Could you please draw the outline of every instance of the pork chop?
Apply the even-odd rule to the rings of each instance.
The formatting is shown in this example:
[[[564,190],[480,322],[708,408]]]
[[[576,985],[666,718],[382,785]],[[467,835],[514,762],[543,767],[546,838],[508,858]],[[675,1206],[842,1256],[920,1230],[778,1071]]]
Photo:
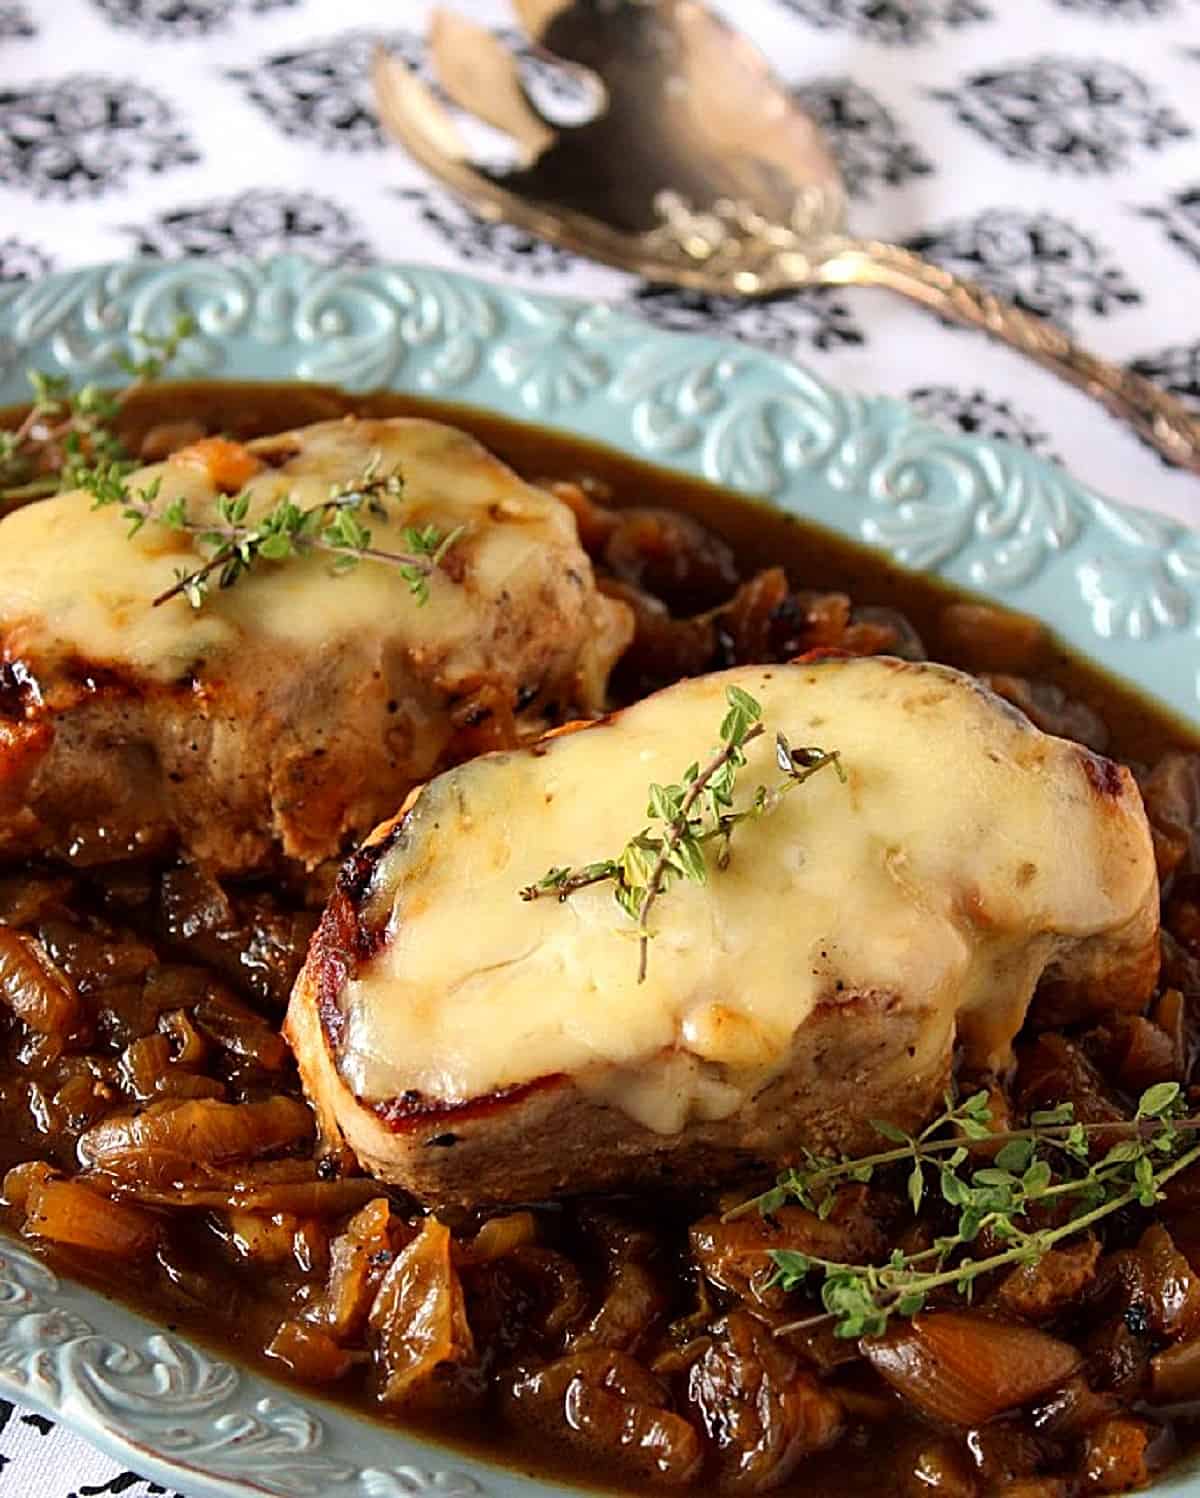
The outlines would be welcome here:
[[[68,493],[18,510],[0,523],[0,859],[43,852],[89,864],[177,847],[218,874],[248,874],[291,860],[310,867],[344,852],[398,805],[413,784],[479,750],[534,737],[559,716],[602,711],[608,672],[632,633],[627,609],[599,595],[569,507],[524,482],[466,433],[425,419],[345,419],[253,442],[245,450],[204,443],[129,478],[133,492],[159,482],[158,506],[183,499],[192,518],[214,518],[222,490],[241,489],[249,499],[248,524],[287,494],[302,509],[327,498],[335,484],[354,484],[369,467],[403,478],[403,492],[379,515],[363,515],[377,549],[405,551],[403,527],[464,528],[419,607],[395,567],[364,561],[340,577],[323,554],[260,565],[195,610],[182,595],[154,607],[151,600],[205,558],[188,535],[153,522],[131,537],[119,508],[95,509],[88,493]]]
[[[928,1116],[946,1088],[956,1042],[974,1068],[1002,1068],[1039,983],[1054,984],[1056,1005],[1082,1011],[1143,1006],[1159,968],[1157,877],[1147,820],[1130,772],[1073,743],[1044,734],[973,678],[941,666],[864,658],[746,668],[679,683],[601,722],[512,753],[489,755],[435,778],[345,866],[292,997],[286,1028],[326,1138],[348,1143],[368,1170],[432,1203],[526,1200],[571,1191],[707,1181],[752,1163],[784,1161],[807,1149],[858,1151],[874,1143],[873,1117],[913,1128]],[[847,779],[816,774],[767,815],[737,827],[727,868],[708,855],[707,881],[675,883],[654,908],[646,981],[639,983],[635,930],[604,882],[576,890],[567,900],[518,898],[549,866],[577,867],[614,855],[646,822],[647,785],[672,783],[711,752],[731,685],[759,701],[767,731],[749,746],[736,800],[776,780],[774,735],[840,752]]]

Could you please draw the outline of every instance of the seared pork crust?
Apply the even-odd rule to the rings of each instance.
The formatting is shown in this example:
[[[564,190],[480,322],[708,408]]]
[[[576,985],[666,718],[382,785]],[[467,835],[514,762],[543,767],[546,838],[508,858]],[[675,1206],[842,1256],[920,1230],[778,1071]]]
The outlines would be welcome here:
[[[763,1165],[796,1158],[801,1150],[864,1153],[879,1140],[869,1120],[882,1117],[913,1130],[927,1118],[949,1083],[954,1030],[929,1014],[906,1008],[893,995],[848,995],[819,1007],[802,1027],[790,1065],[727,1120],[690,1123],[685,1130],[667,1136],[646,1128],[620,1109],[581,1090],[567,1075],[550,1076],[452,1106],[410,1095],[375,1104],[358,1101],[337,1073],[329,1031],[325,1029],[309,963],[292,998],[286,1032],[300,1063],[305,1088],[328,1147],[347,1143],[367,1171],[396,1183],[429,1204],[462,1206],[537,1201],[575,1192],[654,1187],[703,1187]],[[914,1069],[913,1057],[930,1049],[929,1021],[943,1030],[928,1061]]]

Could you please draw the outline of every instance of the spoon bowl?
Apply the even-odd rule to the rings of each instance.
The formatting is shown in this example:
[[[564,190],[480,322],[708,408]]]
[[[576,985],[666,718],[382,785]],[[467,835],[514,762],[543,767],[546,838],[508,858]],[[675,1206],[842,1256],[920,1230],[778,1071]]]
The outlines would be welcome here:
[[[887,287],[955,320],[984,330],[1083,390],[1131,425],[1169,461],[1200,472],[1200,418],[1152,382],[1081,349],[1063,330],[898,245],[849,235],[846,225],[847,198],[838,163],[818,128],[758,49],[697,0],[512,0],[531,44],[553,61],[592,76],[602,101],[597,113],[581,125],[557,126],[537,109],[523,83],[518,58],[489,31],[445,10],[434,13],[428,51],[437,91],[398,58],[381,51],[374,62],[374,83],[381,119],[411,155],[488,219],[508,221],[552,243],[651,280],[726,296],[758,297],[820,284]],[[501,169],[475,159],[444,100],[503,134],[511,145],[512,163]]]

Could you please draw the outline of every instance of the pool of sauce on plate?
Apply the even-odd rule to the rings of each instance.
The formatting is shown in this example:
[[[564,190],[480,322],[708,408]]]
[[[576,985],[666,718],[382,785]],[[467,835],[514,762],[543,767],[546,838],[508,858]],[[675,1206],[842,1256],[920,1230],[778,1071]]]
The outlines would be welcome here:
[[[245,439],[350,413],[368,416],[423,416],[463,427],[530,480],[595,478],[611,488],[613,504],[660,506],[687,512],[724,538],[734,549],[743,576],[763,566],[784,565],[794,586],[847,592],[858,603],[899,609],[917,628],[930,658],[971,669],[944,635],[940,618],[948,602],[972,595],[896,564],[886,555],[738,494],[651,464],[606,446],[464,406],[386,392],[354,395],[325,386],[244,382],[175,382],[151,386],[128,401],[119,426],[133,453],[150,427],[169,421],[196,420],[209,430]],[[1026,674],[1055,685],[1101,714],[1111,733],[1110,753],[1129,762],[1151,762],[1168,747],[1200,746],[1200,732],[1106,671],[1067,650],[1048,631]],[[235,1317],[216,1336],[204,1311],[162,1305],[121,1271],[102,1275],[86,1256],[59,1250],[53,1256],[55,1266],[154,1319],[253,1365],[276,1380],[284,1376],[278,1363],[261,1356],[264,1327],[248,1306],[240,1324]],[[890,1432],[879,1428],[855,1441],[854,1474],[848,1477],[846,1444],[804,1462],[797,1476],[779,1492],[816,1498],[849,1498],[863,1493],[866,1478],[879,1498],[912,1490],[899,1482]],[[432,1427],[407,1419],[404,1426],[522,1473],[577,1484],[588,1481],[578,1461],[553,1450],[538,1452],[491,1429],[480,1435],[477,1413],[459,1423],[441,1417]],[[7,1142],[0,1109],[0,1173],[30,1153]],[[364,1413],[352,1386],[329,1401]],[[22,413],[16,409],[0,413],[0,425],[14,425]],[[306,1399],[330,1398],[301,1384]],[[610,1493],[620,1485],[597,1475]],[[0,1207],[0,1222],[14,1222]]]

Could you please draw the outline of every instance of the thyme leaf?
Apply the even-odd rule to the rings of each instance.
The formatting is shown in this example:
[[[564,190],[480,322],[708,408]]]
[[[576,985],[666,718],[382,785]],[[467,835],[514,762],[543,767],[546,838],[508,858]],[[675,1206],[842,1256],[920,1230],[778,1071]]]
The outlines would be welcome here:
[[[1127,1122],[1090,1125],[1076,1121],[1071,1103],[1033,1113],[1026,1129],[992,1131],[987,1093],[978,1092],[958,1102],[947,1096],[943,1111],[916,1136],[881,1121],[872,1126],[893,1148],[849,1160],[811,1154],[779,1177],[774,1187],[727,1213],[726,1222],[755,1210],[767,1217],[792,1200],[825,1218],[832,1211],[839,1186],[870,1180],[879,1170],[906,1164],[906,1192],[915,1215],[931,1189],[957,1214],[954,1228],[923,1249],[893,1252],[884,1264],[852,1264],[788,1250],[767,1250],[776,1270],[772,1282],[787,1291],[810,1291],[818,1273],[821,1311],[781,1328],[784,1333],[832,1321],[836,1336],[850,1338],[879,1336],[893,1316],[912,1317],[932,1295],[951,1287],[968,1300],[981,1277],[1015,1265],[1035,1263],[1053,1247],[1128,1207],[1153,1208],[1166,1182],[1200,1159],[1200,1144],[1188,1142],[1200,1128],[1200,1118],[1183,1117],[1182,1089],[1174,1082],[1157,1084],[1142,1094],[1135,1117]],[[977,1258],[969,1250],[984,1232],[1003,1246]],[[1090,1145],[1097,1134],[1116,1139],[1099,1158],[1092,1159]],[[1038,1208],[1055,1203],[1054,1225],[1046,1226]],[[977,1167],[971,1158],[985,1147],[990,1157]]]
[[[398,473],[381,474],[377,455],[354,481],[333,487],[327,499],[301,509],[286,495],[265,514],[249,524],[250,495],[221,496],[215,520],[193,517],[182,498],[160,505],[158,482],[135,489],[127,481],[136,465],[113,428],[122,408],[137,391],[161,376],[196,329],[194,319],[184,314],[165,335],[137,334],[141,356],[118,355],[117,362],[131,382],[115,394],[89,384],[73,392],[66,377],[33,370],[28,374],[33,398],[27,415],[13,431],[0,431],[0,514],[27,501],[66,490],[82,489],[92,495],[94,508],[120,507],[132,537],[150,521],[189,535],[207,556],[197,568],[177,570],[174,583],[154,600],[155,607],[180,594],[196,608],[203,607],[213,582],[226,589],[261,562],[282,562],[317,551],[333,554],[335,572],[345,573],[366,559],[394,566],[419,605],[428,601],[430,577],[462,534],[462,526],[445,533],[433,525],[403,527],[399,551],[377,548],[363,516],[387,518],[387,501],[400,497],[404,488]]]
[[[134,335],[145,352],[139,359],[120,354],[116,362],[131,378],[130,383],[115,394],[89,383],[73,391],[66,377],[32,369],[27,373],[33,398],[28,413],[13,431],[0,431],[0,514],[27,501],[83,486],[88,476],[101,468],[108,477],[127,474],[136,466],[113,428],[121,410],[136,392],[160,377],[195,330],[194,318],[181,314],[166,334],[138,333]]]
[[[464,531],[461,526],[444,533],[433,525],[403,527],[401,532],[403,552],[377,548],[362,514],[387,517],[387,502],[403,495],[403,482],[398,472],[381,472],[379,455],[374,455],[356,480],[332,486],[327,498],[302,508],[287,493],[251,524],[248,519],[251,497],[246,491],[217,499],[217,520],[194,518],[181,497],[160,506],[158,481],[134,491],[118,465],[102,465],[85,471],[80,486],[93,496],[93,509],[119,505],[133,535],[149,521],[189,535],[208,555],[199,567],[177,569],[174,583],[152,600],[155,607],[183,595],[195,610],[204,606],[214,579],[225,590],[262,562],[280,563],[321,551],[335,556],[334,570],[341,575],[367,560],[395,566],[419,606],[429,600],[429,578]]]
[[[651,936],[650,915],[656,903],[678,879],[704,884],[710,875],[704,845],[717,841],[717,869],[724,869],[730,861],[732,835],[739,823],[771,813],[788,793],[829,765],[846,781],[839,753],[812,747],[793,748],[782,731],[776,734],[776,763],[784,779],[772,787],[759,785],[747,807],[735,810],[734,792],[738,771],[746,765],[745,747],[764,733],[761,704],[737,685],[726,688],[727,711],[719,727],[720,744],[706,763],[692,762],[675,785],[650,784],[646,812],[651,823],[631,838],[619,855],[576,868],[555,866],[518,893],[526,902],[549,895],[565,902],[577,890],[596,883],[612,882],[616,904],[635,925],[639,944],[638,983],[645,981]]]

